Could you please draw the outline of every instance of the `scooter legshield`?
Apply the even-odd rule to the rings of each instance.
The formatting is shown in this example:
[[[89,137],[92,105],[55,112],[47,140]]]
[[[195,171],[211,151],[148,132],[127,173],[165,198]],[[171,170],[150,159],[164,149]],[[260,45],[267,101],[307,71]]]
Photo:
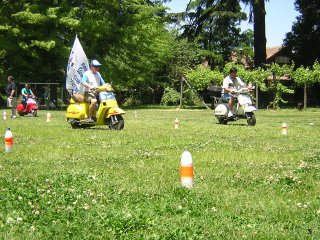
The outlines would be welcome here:
[[[107,118],[108,118],[113,115],[121,115],[126,113],[122,110],[122,109],[114,107],[113,108],[109,108],[107,114]]]
[[[244,113],[256,111],[256,108],[253,106],[246,106],[244,110],[246,112]]]

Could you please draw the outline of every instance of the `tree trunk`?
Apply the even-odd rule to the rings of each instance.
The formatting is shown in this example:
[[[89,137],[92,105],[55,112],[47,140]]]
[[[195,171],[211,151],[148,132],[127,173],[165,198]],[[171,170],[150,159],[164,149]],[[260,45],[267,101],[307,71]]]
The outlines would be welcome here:
[[[254,24],[254,61],[255,67],[263,66],[266,62],[266,43],[265,22],[265,0],[253,0],[253,4]]]
[[[305,83],[304,86],[304,112],[306,110],[307,104],[307,83]]]
[[[180,84],[180,105],[179,109],[182,109],[183,105],[183,87],[184,77],[181,77]]]
[[[258,87],[256,84],[256,97],[255,95],[256,99],[256,109],[258,109],[258,96],[259,98],[258,93]]]
[[[274,89],[275,87],[274,92],[273,106],[273,110],[277,109],[276,108],[276,103],[277,89],[277,82],[275,72],[273,72],[273,77]]]

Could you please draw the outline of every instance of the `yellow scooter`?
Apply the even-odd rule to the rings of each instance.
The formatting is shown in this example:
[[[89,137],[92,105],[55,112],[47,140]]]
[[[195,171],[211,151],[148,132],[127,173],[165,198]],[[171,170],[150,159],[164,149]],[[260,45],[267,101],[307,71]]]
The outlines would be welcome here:
[[[84,95],[78,94],[72,94],[70,101],[70,105],[68,106],[66,114],[67,122],[71,124],[72,128],[80,128],[91,127],[97,125],[108,125],[111,130],[119,130],[123,129],[124,125],[124,120],[122,116],[120,116],[126,113],[121,109],[119,107],[114,95],[112,86],[108,82],[95,90],[99,93],[99,108],[95,113],[96,117],[96,121],[92,123],[90,122],[86,122],[84,119],[88,118],[89,110],[89,102],[85,100]]]

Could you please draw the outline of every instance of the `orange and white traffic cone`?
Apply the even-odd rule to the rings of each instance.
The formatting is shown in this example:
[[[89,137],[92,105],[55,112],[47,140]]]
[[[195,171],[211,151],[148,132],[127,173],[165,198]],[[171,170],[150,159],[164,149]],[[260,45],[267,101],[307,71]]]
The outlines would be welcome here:
[[[13,150],[13,136],[11,131],[10,128],[8,128],[5,133],[5,137],[4,135],[5,141],[5,152],[12,152]]]
[[[48,112],[46,116],[46,122],[50,122],[51,120],[51,114]]]
[[[3,120],[6,120],[7,118],[7,114],[4,110],[3,115]]]
[[[286,135],[287,133],[287,125],[288,124],[284,123],[282,125],[282,131],[283,135]]]
[[[183,187],[191,188],[193,185],[193,163],[191,153],[188,151],[184,151],[181,158],[181,167],[180,169],[181,183]]]

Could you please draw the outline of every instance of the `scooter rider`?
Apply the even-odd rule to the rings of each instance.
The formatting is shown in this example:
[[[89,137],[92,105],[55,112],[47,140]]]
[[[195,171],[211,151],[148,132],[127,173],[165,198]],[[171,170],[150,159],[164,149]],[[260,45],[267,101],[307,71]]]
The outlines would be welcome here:
[[[106,84],[105,83],[99,72],[99,68],[102,64],[97,61],[99,60],[93,59],[90,63],[90,69],[86,71],[83,75],[81,83],[86,89],[85,96],[89,101],[90,102],[88,118],[83,120],[87,122],[93,123],[97,120],[93,117],[95,109],[97,103],[98,93],[96,90],[96,88],[104,84]]]
[[[26,107],[26,101],[27,99],[31,94],[32,98],[35,98],[35,96],[30,88],[30,86],[27,82],[25,85],[25,88],[22,88],[21,93],[22,95],[21,102],[24,106],[25,109]]]
[[[228,76],[224,79],[222,89],[223,87],[222,94],[222,99],[226,101],[228,101],[229,109],[228,117],[232,117],[233,115],[233,113],[232,108],[233,110],[235,96],[234,95],[236,89],[237,91],[240,87],[244,87],[246,86],[244,82],[238,77],[237,76],[237,69],[233,67],[230,70],[230,75]]]

